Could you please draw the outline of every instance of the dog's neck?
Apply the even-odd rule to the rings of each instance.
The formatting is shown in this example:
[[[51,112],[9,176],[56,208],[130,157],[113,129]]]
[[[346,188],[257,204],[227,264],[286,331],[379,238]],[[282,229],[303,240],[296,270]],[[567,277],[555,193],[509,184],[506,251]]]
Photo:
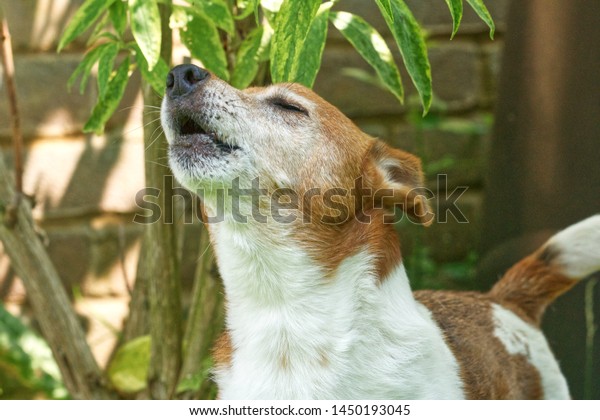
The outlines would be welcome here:
[[[298,246],[279,227],[245,225],[227,222],[209,227],[227,294],[227,325],[234,350],[232,366],[218,375],[223,398],[235,398],[240,395],[257,398],[361,398],[361,393],[375,386],[381,386],[381,398],[395,398],[399,396],[422,396],[420,382],[427,388],[419,373],[413,379],[415,369],[404,369],[419,361],[424,354],[435,349],[431,341],[431,322],[414,300],[404,268],[401,262],[382,279],[378,278],[378,260],[366,247],[344,258],[332,274],[315,262],[302,246]],[[386,375],[396,376],[406,374],[406,389],[385,388]],[[434,340],[437,344],[441,339],[434,330]],[[380,369],[376,375],[372,370],[373,365]]]

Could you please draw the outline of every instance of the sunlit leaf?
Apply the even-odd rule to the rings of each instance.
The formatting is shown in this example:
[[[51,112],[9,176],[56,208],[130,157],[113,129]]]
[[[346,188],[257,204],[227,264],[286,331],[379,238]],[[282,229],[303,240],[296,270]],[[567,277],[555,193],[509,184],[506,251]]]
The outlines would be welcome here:
[[[121,0],[117,0],[110,6],[109,13],[111,21],[114,27],[118,34],[122,36],[126,30],[128,13],[127,8],[127,4]]]
[[[242,43],[238,50],[236,63],[231,76],[231,84],[237,88],[245,88],[250,84],[256,75],[259,65],[259,57],[258,53],[261,45],[261,41],[264,31],[264,27],[260,26],[251,31]]]
[[[112,72],[116,57],[119,51],[119,46],[115,43],[110,43],[107,48],[104,49],[102,54],[99,59],[97,80],[100,98],[104,97],[108,83],[110,77]]]
[[[328,25],[330,10],[334,2],[328,2],[322,4],[315,18],[312,23],[308,34],[304,43],[302,51],[299,58],[297,74],[296,73],[295,81],[308,87],[312,87],[316,78],[318,72],[320,68],[327,35]]]
[[[375,70],[381,80],[388,90],[396,96],[399,101],[403,102],[403,89],[399,72],[394,60],[391,52],[381,35],[368,23],[360,17],[347,12],[331,12],[331,20],[333,24],[355,48],[359,53]]]
[[[391,30],[401,53],[406,68],[419,94],[425,115],[431,106],[432,96],[431,71],[424,37],[420,27],[409,9],[403,0],[390,0],[393,16],[393,20],[382,10],[384,16],[387,24]]]
[[[123,96],[129,77],[129,68],[130,60],[127,56],[119,66],[108,84],[104,97],[100,98],[92,111],[92,115],[83,127],[83,132],[93,132],[100,135],[104,130],[105,124],[115,111]]]
[[[60,40],[58,47],[58,51],[60,51],[77,37],[90,27],[115,0],[86,0],[75,13],[66,28]]]
[[[151,85],[155,92],[161,96],[164,95],[166,84],[166,78],[169,71],[169,66],[161,57],[152,71],[149,70],[147,62],[140,50],[136,47],[135,59],[143,78]]]
[[[233,34],[235,29],[234,20],[229,7],[224,0],[191,0],[195,11],[202,14],[207,18],[212,21],[214,25],[224,30],[229,34]]]
[[[129,5],[131,20],[131,30],[135,40],[146,59],[150,71],[156,64],[160,56],[161,40],[161,26],[159,9],[156,0],[129,0]]]
[[[79,90],[82,95],[83,93],[89,77],[91,73],[91,69],[104,53],[108,49],[112,48],[110,43],[105,43],[87,52],[83,59],[76,68],[68,80],[67,85],[69,89],[71,88],[77,78],[81,75],[81,80]]]
[[[140,391],[146,388],[151,349],[151,337],[147,335],[129,341],[118,349],[107,370],[108,377],[113,386],[119,391],[128,394],[132,394]]]
[[[283,82],[296,80],[300,57],[302,53],[304,43],[311,27],[313,21],[321,3],[321,0],[306,0],[302,1],[284,0],[278,13],[276,20],[275,30],[273,36],[271,50],[271,75],[274,82]]]
[[[217,28],[212,22],[203,16],[199,15],[192,15],[186,26],[181,32],[181,37],[184,44],[190,51],[193,57],[199,59],[206,68],[214,73],[219,77],[225,80],[229,80],[229,73],[227,67],[227,60]]]
[[[0,393],[0,399],[9,399],[30,397],[37,398],[41,397],[58,399],[67,398],[67,392],[62,383],[59,369],[53,357],[52,352],[47,343],[17,317],[8,312],[0,300]]]

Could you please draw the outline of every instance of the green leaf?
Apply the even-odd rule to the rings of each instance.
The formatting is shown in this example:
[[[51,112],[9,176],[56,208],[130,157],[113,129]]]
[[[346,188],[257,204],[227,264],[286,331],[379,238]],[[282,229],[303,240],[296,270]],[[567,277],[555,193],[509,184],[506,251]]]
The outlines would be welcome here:
[[[58,51],[60,51],[77,37],[90,27],[115,0],[86,0],[77,11],[71,19],[64,32],[60,40],[58,47]]]
[[[391,0],[393,20],[382,10],[385,19],[388,26],[391,30],[401,53],[406,68],[419,94],[424,111],[423,114],[427,113],[431,105],[432,97],[431,71],[424,37],[420,27],[409,9],[403,0]]]
[[[138,67],[143,77],[161,97],[164,95],[166,83],[166,78],[169,71],[169,66],[161,57],[152,71],[149,70],[147,61],[137,46],[135,48],[135,56]]]
[[[131,17],[131,29],[135,40],[139,46],[147,61],[150,71],[156,64],[160,56],[161,40],[162,36],[161,31],[160,12],[156,0],[129,0],[129,6]]]
[[[126,57],[117,69],[107,86],[105,96],[99,99],[93,110],[91,116],[84,126],[83,132],[93,132],[97,134],[103,134],[105,124],[115,111],[124,93],[129,77],[129,70],[130,58]]]
[[[195,8],[195,11],[203,15],[211,21],[218,27],[224,30],[231,35],[235,32],[235,27],[234,20],[229,7],[224,0],[193,0],[192,3]]]
[[[302,1],[288,0],[284,0],[278,13],[276,19],[275,30],[273,35],[271,51],[271,75],[274,82],[292,82],[296,80],[300,57],[301,57],[303,46],[321,2],[321,0],[306,0]]]
[[[378,4],[381,11],[386,14],[389,18],[393,20],[394,16],[392,10],[390,0],[376,0],[377,4]]]
[[[91,32],[86,43],[88,47],[95,44],[106,31],[106,27],[109,20],[108,13],[105,13],[100,20],[99,18],[94,28]]]
[[[107,370],[108,377],[113,386],[119,391],[128,394],[132,394],[141,391],[146,388],[147,384],[148,368],[150,363],[151,345],[151,339],[149,335],[145,335],[134,339],[126,343],[118,349]]]
[[[117,0],[110,6],[109,11],[110,18],[113,25],[118,34],[122,36],[126,30],[127,24],[128,13],[127,6],[125,2],[121,0]]]
[[[452,17],[453,23],[453,28],[451,36],[451,40],[457,32],[462,19],[463,11],[463,0],[445,0],[448,6]]]
[[[98,68],[98,73],[97,80],[99,92],[99,97],[103,98],[106,93],[106,89],[108,84],[109,79],[111,75],[116,58],[119,51],[119,46],[115,43],[110,43],[103,51],[99,59]]]
[[[238,50],[236,63],[231,76],[231,84],[235,87],[241,89],[245,88],[250,85],[250,84],[256,75],[259,65],[259,57],[258,53],[261,46],[261,42],[264,31],[264,27],[260,26],[250,32],[244,41],[243,41]]]
[[[295,80],[300,83],[310,88],[312,88],[318,72],[320,68],[327,35],[329,16],[333,2],[327,2],[322,4],[315,18],[312,23],[308,34],[304,43],[302,51],[299,58],[297,74]]]
[[[331,12],[331,20],[333,24],[355,48],[359,53],[375,70],[381,80],[388,90],[395,95],[400,102],[403,102],[403,88],[399,71],[395,63],[391,52],[381,35],[369,24],[365,20],[358,16],[347,12]]]
[[[210,20],[200,15],[192,15],[186,26],[181,32],[181,37],[184,44],[189,50],[193,57],[199,59],[206,68],[214,73],[223,80],[229,80],[229,73],[227,69],[227,61],[226,57],[217,28]]]
[[[257,14],[260,1],[258,0],[237,0],[237,8],[240,13],[234,17],[237,20],[242,20],[254,13],[255,15]]]
[[[467,0],[467,1],[477,14],[487,25],[490,29],[490,38],[493,39],[495,31],[495,25],[491,16],[488,10],[482,0]]]
[[[178,394],[189,391],[196,391],[200,390],[202,386],[206,379],[210,378],[213,365],[213,361],[211,357],[208,357],[201,361],[200,366],[197,366],[197,370],[193,373],[186,376],[178,383],[176,391]]]
[[[48,344],[18,318],[8,312],[0,300],[0,399],[31,398],[38,398],[42,396],[46,398],[61,399],[69,397],[61,381],[60,373]]]
[[[109,42],[116,43],[120,43],[120,41],[118,37],[111,32],[105,31],[100,33],[99,33],[94,36],[94,39],[90,38],[87,44],[88,46],[93,45],[100,41],[101,39],[106,38]]]
[[[67,83],[68,88],[70,89],[79,75],[82,75],[79,90],[81,95],[83,94],[88,79],[91,73],[91,70],[94,65],[100,58],[104,54],[106,50],[112,48],[110,43],[106,43],[98,46],[91,50],[87,52],[82,61],[81,61],[68,80]]]

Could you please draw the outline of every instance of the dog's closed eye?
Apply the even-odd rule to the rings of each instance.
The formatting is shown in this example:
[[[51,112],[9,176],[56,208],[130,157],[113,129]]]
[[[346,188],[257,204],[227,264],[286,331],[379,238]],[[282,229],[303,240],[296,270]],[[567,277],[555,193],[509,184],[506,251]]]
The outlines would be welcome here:
[[[291,112],[299,113],[308,116],[308,111],[303,107],[295,103],[293,103],[285,99],[277,97],[271,100],[271,104],[280,109]]]

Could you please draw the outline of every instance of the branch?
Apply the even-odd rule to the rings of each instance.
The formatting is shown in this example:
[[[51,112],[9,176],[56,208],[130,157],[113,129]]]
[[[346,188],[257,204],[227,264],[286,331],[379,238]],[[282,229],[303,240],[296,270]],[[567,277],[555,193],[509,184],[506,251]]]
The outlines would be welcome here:
[[[16,190],[11,184],[9,174],[5,166],[3,158],[0,154],[0,238],[16,272],[23,282],[42,333],[51,348],[62,375],[64,382],[72,397],[82,399],[107,399],[112,397],[105,387],[103,378],[85,338],[84,332],[76,316],[60,279],[43,245],[36,232],[31,216],[31,211],[28,201],[19,199],[22,195],[22,163],[21,156],[22,140],[14,79],[14,67],[7,22],[0,4],[0,13],[1,39],[0,46],[8,95],[10,104],[15,150],[15,172]]]
[[[15,220],[8,221],[8,207],[14,205],[15,190],[10,182],[11,178],[0,155],[0,199],[6,199],[7,203],[0,201],[0,238],[17,274],[23,281],[36,318],[39,323],[42,334],[49,344],[59,368],[66,386],[72,396],[78,399],[107,399],[112,397],[105,387],[105,382],[86,341],[84,332],[78,320],[57,272],[36,232],[31,216],[31,211],[27,200],[21,200],[14,209],[13,216]]]
[[[42,332],[49,344],[62,374],[66,387],[74,398],[95,399],[111,398],[105,387],[103,378],[86,341],[84,332],[73,310],[61,281],[34,228],[28,203],[19,199],[22,195],[22,137],[14,77],[14,65],[7,22],[0,5],[1,52],[8,97],[10,105],[15,159],[15,175],[16,191],[9,182],[10,177],[0,156],[0,197],[9,198],[9,203],[0,203],[0,238],[15,270],[23,282]]]
[[[160,126],[160,122],[153,116],[146,113],[144,117],[145,171],[146,187],[156,188],[163,192],[158,198],[158,203],[162,212],[160,220],[147,226],[144,234],[143,256],[147,265],[150,312],[151,358],[148,380],[151,397],[155,399],[168,399],[174,395],[181,365],[182,327],[182,312],[180,292],[179,266],[175,224],[165,222],[164,216],[173,208],[172,195],[164,190],[165,183],[172,175],[169,168],[162,163],[167,161],[166,142]],[[170,4],[159,4],[161,12],[162,36],[161,56],[167,63],[171,62],[172,35],[169,26]],[[145,106],[160,107],[161,101],[148,83],[143,81],[142,86]],[[157,137],[156,132],[162,133]]]
[[[8,212],[8,223],[14,223],[16,215],[15,212],[23,193],[22,180],[23,176],[22,149],[23,142],[20,119],[14,76],[14,63],[11,44],[11,38],[8,25],[2,5],[0,5],[0,54],[4,71],[4,79],[9,103],[14,152],[15,185],[17,194],[14,195],[15,201],[11,205]]]

